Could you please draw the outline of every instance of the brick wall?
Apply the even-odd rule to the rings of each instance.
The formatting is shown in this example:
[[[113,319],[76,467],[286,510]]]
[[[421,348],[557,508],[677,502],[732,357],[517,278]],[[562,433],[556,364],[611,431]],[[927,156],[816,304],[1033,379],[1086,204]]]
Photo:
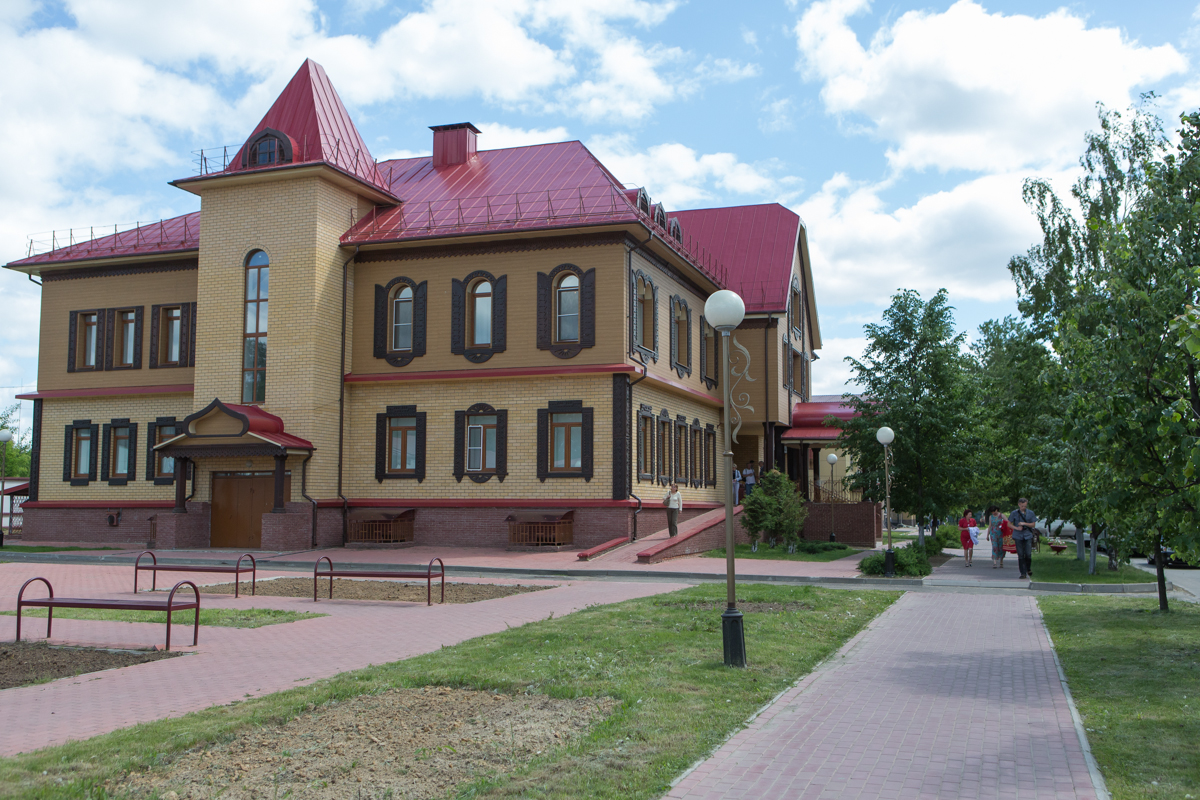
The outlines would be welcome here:
[[[31,508],[24,511],[22,539],[24,543],[35,543],[39,541],[68,542],[86,542],[120,544],[143,544],[155,541],[155,517],[170,509],[148,508],[119,508],[118,503],[110,508],[63,509],[53,508]],[[118,527],[109,527],[106,516],[120,509],[121,518]]]
[[[262,529],[261,546],[263,550],[280,551],[311,550],[312,530],[312,508],[310,503],[287,502],[284,513],[267,512],[262,515]]]
[[[831,523],[838,542],[860,547],[874,547],[881,535],[882,518],[879,504],[868,502],[846,504],[810,503],[806,504],[809,513],[802,534],[804,540],[815,541],[830,541]]]
[[[161,510],[157,518],[157,536],[154,548],[162,550],[207,548],[210,544],[211,505],[206,502],[187,502],[187,514],[178,514],[169,509]]]

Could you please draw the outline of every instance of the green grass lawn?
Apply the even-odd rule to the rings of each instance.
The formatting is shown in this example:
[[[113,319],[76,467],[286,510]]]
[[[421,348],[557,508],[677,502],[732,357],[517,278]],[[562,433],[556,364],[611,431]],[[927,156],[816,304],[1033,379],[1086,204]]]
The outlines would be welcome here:
[[[1156,577],[1130,565],[1122,565],[1119,571],[1110,571],[1107,567],[1107,558],[1102,552],[1097,556],[1097,575],[1087,575],[1088,561],[1075,560],[1073,547],[1056,556],[1043,542],[1041,553],[1035,552],[1032,557],[1033,578],[1038,582],[1061,583],[1153,583]],[[986,559],[990,561],[990,547],[984,550],[976,549],[976,560],[982,567]],[[1016,559],[1015,554],[1009,553],[1005,559]]]
[[[103,547],[76,547],[72,546],[68,547],[43,546],[23,545],[13,545],[5,544],[0,549],[0,553],[7,552],[27,552],[31,553],[52,552],[79,551],[120,550],[123,548]]]
[[[245,728],[279,724],[327,703],[401,686],[443,685],[517,693],[541,693],[555,697],[610,696],[620,701],[615,713],[574,744],[540,757],[507,777],[481,780],[461,790],[459,797],[655,798],[666,792],[669,782],[736,730],[751,714],[833,652],[899,597],[900,592],[827,590],[818,588],[744,584],[738,591],[744,609],[749,666],[743,670],[723,667],[720,620],[725,590],[722,585],[703,585],[668,594],[583,609],[566,617],[528,624],[399,662],[370,667],[285,692],[142,725],[0,761],[0,797],[101,798],[101,783],[133,769],[143,770],[168,764],[176,753],[229,738]]]
[[[1200,761],[1196,753],[1200,732],[1200,606],[1174,601],[1169,615],[1157,613],[1157,598],[1136,599],[1105,597],[1040,597],[1038,601],[1050,630],[1094,754],[1114,799],[1200,797]]]
[[[254,628],[326,616],[319,613],[252,608],[240,609],[200,609],[200,624],[207,626]],[[152,611],[131,611],[100,609],[55,609],[54,619],[104,620],[110,621],[166,623],[166,612]],[[172,621],[174,625],[192,625],[195,617],[194,610],[174,611]],[[22,611],[22,618],[46,618],[46,609],[35,608]],[[16,611],[2,611],[0,615],[15,616]]]
[[[859,548],[844,547],[846,549],[829,550],[824,552],[808,553],[799,552],[788,555],[786,546],[781,545],[771,549],[765,543],[760,543],[758,551],[752,553],[749,544],[735,544],[735,559],[781,560],[815,562],[827,562],[837,560],[861,552]],[[725,559],[726,555],[725,548],[719,548],[703,553],[704,557]]]

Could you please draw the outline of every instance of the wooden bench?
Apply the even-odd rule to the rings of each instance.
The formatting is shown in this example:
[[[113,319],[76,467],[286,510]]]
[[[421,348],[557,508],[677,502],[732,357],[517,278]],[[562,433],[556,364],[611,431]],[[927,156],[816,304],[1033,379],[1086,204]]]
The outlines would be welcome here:
[[[329,576],[329,599],[332,599],[333,577],[352,578],[425,578],[427,582],[427,605],[431,605],[431,585],[432,577],[441,577],[441,603],[444,603],[445,587],[444,564],[440,558],[432,558],[425,573],[413,572],[383,571],[335,570],[330,558],[326,556],[318,559],[314,567],[314,602],[318,600],[317,595],[319,577]],[[329,568],[327,572],[318,574],[319,566],[322,561],[328,562]],[[440,569],[438,573],[432,573],[432,566],[434,562],[438,562]]]
[[[235,598],[239,597],[240,577],[241,573],[249,573],[252,577],[252,595],[256,595],[256,562],[253,556],[247,552],[240,556],[235,566],[210,565],[158,565],[156,557],[153,551],[143,551],[137,558],[135,562],[135,578],[134,593],[138,593],[138,575],[140,571],[152,571],[152,591],[156,590],[156,571],[181,572],[196,572],[230,574],[234,574]],[[148,565],[141,565],[140,561],[142,557],[148,555],[152,558],[152,563]],[[250,558],[250,568],[242,568],[242,560]]]
[[[99,609],[129,611],[136,610],[167,612],[166,629],[166,648],[169,652],[173,611],[195,609],[193,646],[197,646],[200,604],[198,590],[193,582],[185,580],[175,584],[166,600],[159,598],[132,599],[55,598],[50,581],[40,576],[25,581],[18,594],[16,621],[16,642],[21,640],[21,614],[24,607],[47,607],[47,639],[51,634],[53,612],[55,608]],[[42,581],[48,589],[49,598],[26,599],[22,596],[27,587],[35,581]],[[193,590],[194,600],[185,602],[175,602],[176,592],[185,584]]]

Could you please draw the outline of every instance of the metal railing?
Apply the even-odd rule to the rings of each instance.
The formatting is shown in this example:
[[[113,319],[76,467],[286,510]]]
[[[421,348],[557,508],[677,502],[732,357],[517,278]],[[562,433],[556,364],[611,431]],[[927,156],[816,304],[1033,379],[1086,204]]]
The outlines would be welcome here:
[[[829,503],[858,503],[863,501],[862,491],[850,489],[844,481],[834,481],[824,480],[814,483],[810,476],[808,484],[809,496],[812,502]]]
[[[191,224],[189,218],[192,214],[150,222],[119,223],[108,226],[91,226],[84,228],[71,228],[27,235],[27,258],[83,244],[92,244],[96,246],[84,248],[85,252],[137,249],[144,246],[154,246],[160,249],[166,246],[176,244],[182,247],[198,244],[199,224]]]
[[[295,142],[291,161],[266,164],[243,164],[239,156],[245,145],[226,145],[192,151],[195,173],[199,176],[265,169],[279,166],[283,163],[294,164],[328,162],[365,179],[381,187],[389,187],[390,181],[379,169],[377,163],[366,150],[343,141],[340,137],[321,135],[319,142],[309,140],[307,136]]]
[[[570,518],[551,522],[509,522],[509,546],[554,546],[569,545],[573,543],[573,522]]]
[[[375,544],[409,542],[414,541],[414,521],[411,516],[388,520],[351,520],[348,529],[348,541],[352,543],[370,543]]]

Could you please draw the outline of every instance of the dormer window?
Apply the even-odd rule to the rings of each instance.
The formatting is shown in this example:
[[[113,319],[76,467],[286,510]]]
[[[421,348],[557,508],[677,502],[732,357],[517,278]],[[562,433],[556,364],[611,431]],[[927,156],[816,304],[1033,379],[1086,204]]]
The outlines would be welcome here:
[[[291,141],[286,135],[279,131],[271,128],[265,128],[249,141],[243,150],[242,159],[242,167],[247,168],[254,168],[291,162],[293,158]]]

